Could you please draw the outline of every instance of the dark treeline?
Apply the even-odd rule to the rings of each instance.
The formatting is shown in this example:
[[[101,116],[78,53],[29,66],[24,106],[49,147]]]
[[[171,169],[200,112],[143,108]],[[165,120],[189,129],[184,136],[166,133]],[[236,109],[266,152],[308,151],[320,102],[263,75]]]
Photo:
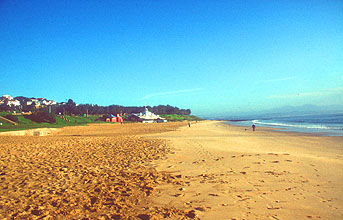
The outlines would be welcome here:
[[[36,103],[32,103],[31,105],[26,105],[26,100],[22,101],[21,99],[21,106],[8,106],[7,103],[0,105],[0,111],[16,111],[21,112],[21,111],[25,112],[32,111],[30,112],[43,111],[47,111],[54,114],[75,115],[80,115],[87,114],[91,115],[112,114],[118,114],[123,113],[129,114],[142,112],[145,110],[145,106],[139,107],[128,107],[117,105],[103,106],[88,104],[82,104],[78,105],[70,98],[67,103],[60,103],[56,105],[46,106],[42,106],[38,108],[34,107]],[[163,114],[171,114],[190,115],[192,110],[188,109],[179,109],[178,107],[174,107],[169,105],[160,105],[156,106],[147,106],[148,110],[156,114],[162,115]]]
[[[76,105],[70,98],[67,103],[63,105],[56,106],[55,113],[59,115],[59,113],[68,115],[75,114],[73,115],[84,114],[96,115],[105,114],[119,114],[123,113],[129,114],[143,112],[145,109],[145,107],[127,107],[118,105],[102,106],[97,105],[85,104]],[[148,110],[156,114],[162,115],[163,114],[171,114],[190,115],[192,110],[188,109],[179,109],[178,107],[174,107],[169,105],[160,105],[156,106],[147,106]]]

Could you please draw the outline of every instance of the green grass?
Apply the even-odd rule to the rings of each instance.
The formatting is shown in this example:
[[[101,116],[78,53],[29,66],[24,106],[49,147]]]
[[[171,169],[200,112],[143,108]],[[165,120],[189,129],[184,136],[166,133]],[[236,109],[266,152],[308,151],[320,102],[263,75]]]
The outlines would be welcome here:
[[[18,119],[18,125],[13,125],[7,122],[0,120],[0,124],[1,122],[2,124],[0,127],[0,132],[7,131],[24,130],[28,129],[43,128],[59,128],[67,126],[76,126],[85,125],[89,123],[102,123],[101,121],[97,121],[95,120],[99,117],[97,116],[82,117],[78,116],[67,116],[67,118],[71,121],[69,122],[64,120],[58,117],[56,117],[56,123],[37,123],[25,118],[21,115],[17,115]],[[0,116],[5,116],[10,113],[4,112],[0,112]]]
[[[99,118],[99,116],[90,116],[86,117],[74,116],[66,116],[64,117],[70,120],[70,123],[94,123],[97,118]]]
[[[167,114],[165,115],[161,115],[161,117],[162,117],[169,121],[185,121],[183,120],[192,121],[199,121],[204,120],[196,116],[190,115],[183,115],[171,114]]]

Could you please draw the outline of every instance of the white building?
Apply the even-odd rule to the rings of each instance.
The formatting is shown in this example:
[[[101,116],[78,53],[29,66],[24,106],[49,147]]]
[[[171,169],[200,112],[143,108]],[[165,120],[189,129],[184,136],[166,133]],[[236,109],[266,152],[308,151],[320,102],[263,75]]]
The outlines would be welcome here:
[[[140,120],[144,123],[162,122],[166,122],[168,121],[158,115],[155,114],[151,112],[145,107],[145,111],[138,114],[134,114],[139,117]]]
[[[9,100],[8,103],[9,106],[20,106],[21,105],[19,100]]]
[[[3,99],[14,100],[12,99],[14,98],[9,95],[3,95],[2,97]]]

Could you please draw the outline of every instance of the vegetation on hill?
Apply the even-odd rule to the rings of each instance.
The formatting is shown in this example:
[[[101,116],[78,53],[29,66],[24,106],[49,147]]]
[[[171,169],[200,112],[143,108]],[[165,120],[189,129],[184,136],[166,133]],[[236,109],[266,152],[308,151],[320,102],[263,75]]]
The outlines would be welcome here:
[[[8,114],[5,116],[4,117],[14,122],[18,123],[18,119],[17,116],[10,114]]]
[[[67,126],[80,125],[91,123],[98,123],[103,122],[107,115],[112,114],[114,115],[123,113],[124,122],[128,122],[126,118],[135,113],[144,112],[146,107],[150,111],[161,116],[169,121],[182,121],[186,120],[191,121],[197,121],[202,120],[198,117],[190,115],[192,110],[188,109],[182,109],[168,105],[164,105],[140,107],[126,107],[118,105],[103,106],[87,104],[83,104],[77,105],[71,98],[65,103],[61,103],[45,105],[46,102],[36,103],[32,100],[44,101],[46,99],[40,98],[41,99],[28,98],[20,96],[14,99],[20,102],[20,106],[16,105],[8,105],[8,100],[3,100],[2,104],[0,104],[0,116],[4,117],[19,124],[15,125],[15,123],[11,124],[10,121],[4,119],[0,120],[1,125],[0,127],[0,131],[19,130],[46,127],[55,128]],[[14,114],[17,112],[25,112],[30,114]]]
[[[44,127],[49,128],[58,128],[68,126],[76,126],[85,125],[89,123],[102,123],[97,120],[98,116],[90,116],[86,117],[74,116],[65,116],[70,121],[67,121],[52,114],[47,113],[43,113],[35,114],[35,116],[27,115],[14,115],[18,120],[18,125],[13,125],[5,121],[0,120],[1,125],[0,128],[0,132],[3,131],[21,130],[30,129],[40,128]],[[4,116],[8,115],[8,112],[0,112],[0,116]],[[43,118],[38,118],[41,116]]]
[[[185,121],[183,120],[192,121],[199,121],[204,120],[196,116],[190,115],[186,115],[170,114],[165,114],[160,116],[162,117],[169,121]]]
[[[142,106],[140,107],[135,106],[131,107],[127,107],[118,105],[102,106],[97,105],[83,104],[78,105],[72,100],[70,98],[66,104],[60,105],[53,107],[52,112],[55,112],[56,114],[61,113],[67,115],[79,115],[88,114],[92,115],[109,114],[119,114],[124,113],[128,114],[137,113],[143,112],[146,108]],[[157,106],[147,106],[148,110],[158,115],[167,114],[191,115],[191,109],[179,109],[178,107],[174,107],[169,105],[159,105]]]
[[[112,114],[117,114],[124,113],[129,114],[143,112],[146,108],[143,106],[134,106],[128,107],[117,105],[102,106],[90,104],[81,104],[77,105],[71,98],[65,103],[56,103],[55,101],[49,100],[42,98],[37,99],[33,98],[28,98],[20,96],[14,98],[8,99],[4,97],[0,97],[0,111],[34,112],[38,109],[40,110],[45,109],[52,113],[56,114],[56,115],[60,113],[64,115],[82,115],[86,114],[89,115]],[[191,109],[182,109],[168,105],[159,105],[157,106],[146,106],[148,110],[154,113],[159,115],[164,114],[168,114],[191,115]],[[10,101],[16,101],[20,103],[20,105],[9,104]]]
[[[34,122],[41,123],[45,122],[48,123],[55,123],[56,121],[56,116],[54,114],[44,111],[38,111],[34,112],[30,115],[25,115],[24,117],[27,119],[29,119]]]

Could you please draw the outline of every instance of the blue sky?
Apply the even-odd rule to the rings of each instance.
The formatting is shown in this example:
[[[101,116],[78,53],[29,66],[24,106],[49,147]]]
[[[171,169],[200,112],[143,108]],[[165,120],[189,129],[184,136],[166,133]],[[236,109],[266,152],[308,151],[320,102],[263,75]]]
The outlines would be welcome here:
[[[61,101],[71,98],[77,103],[87,103],[105,105],[115,104],[128,106],[168,104],[182,108],[190,108],[194,114],[204,116],[215,113],[230,112],[234,113],[256,111],[288,105],[316,104],[321,105],[343,104],[343,1],[264,1],[260,0],[252,1],[120,1],[32,1],[0,0],[0,95],[7,94],[14,96],[41,97]]]

